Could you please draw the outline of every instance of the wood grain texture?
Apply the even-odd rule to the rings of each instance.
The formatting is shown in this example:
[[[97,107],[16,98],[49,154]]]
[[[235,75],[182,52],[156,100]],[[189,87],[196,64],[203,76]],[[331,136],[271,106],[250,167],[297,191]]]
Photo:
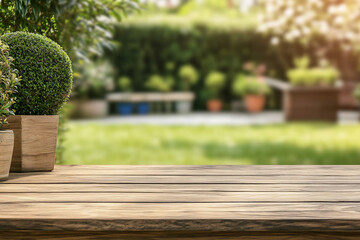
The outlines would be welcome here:
[[[0,183],[0,238],[19,239],[27,231],[26,239],[257,239],[359,239],[360,229],[360,166],[57,166],[53,172],[28,173],[12,173],[8,181]],[[55,232],[62,232],[54,238]]]
[[[206,192],[157,192],[153,193],[145,192],[131,193],[123,192],[125,193],[117,192],[115,195],[113,192],[89,193],[45,193],[0,193],[0,203],[31,202],[60,202],[58,203],[74,202],[105,203],[111,201],[113,203],[179,203],[214,203],[261,202],[337,202],[341,201],[346,202],[353,202],[360,201],[360,192],[353,192],[350,194],[347,192],[328,192],[324,191],[314,192],[279,192],[281,193],[273,192]]]
[[[171,220],[182,220],[188,223],[195,222],[199,220],[214,220],[218,221],[227,220],[234,220],[234,222],[241,220],[256,220],[259,222],[267,222],[277,220],[291,221],[304,220],[311,220],[325,223],[330,220],[351,220],[352,224],[351,229],[355,226],[359,229],[359,220],[360,212],[358,203],[304,203],[300,202],[294,203],[281,202],[265,203],[248,202],[238,203],[154,203],[150,202],[138,203],[117,203],[110,200],[106,203],[78,202],[70,202],[60,203],[55,200],[51,202],[34,202],[2,203],[1,216],[10,219],[31,219],[35,220],[39,219],[48,220],[57,223],[63,219],[77,219],[78,223],[88,219],[125,220],[141,220],[149,224],[155,220],[164,220],[164,225],[158,228],[167,227],[166,223]],[[133,230],[138,230],[139,226],[116,226]],[[84,226],[90,230],[94,230],[92,226]],[[21,212],[16,210],[21,208]]]
[[[173,240],[217,240],[221,239],[228,240],[270,240],[268,239],[277,240],[358,240],[360,236],[360,233],[347,233],[339,232],[335,233],[321,232],[307,232],[309,233],[295,232],[284,233],[282,232],[274,233],[252,232],[213,232],[209,233],[205,232],[154,232],[106,232],[66,232],[48,231],[44,232],[26,231],[5,231],[0,233],[0,238],[17,240],[20,239],[31,239],[48,240],[52,239],[61,240],[72,240],[76,239],[79,240],[98,239],[137,240],[149,239],[156,240],[162,239]]]
[[[94,184],[55,184],[43,183],[41,184],[26,183],[22,184],[16,184],[15,188],[13,184],[0,184],[0,193],[28,193],[30,188],[32,193],[80,193],[84,192],[91,193],[151,193],[188,192],[275,192],[280,193],[285,192],[348,192],[349,195],[352,192],[360,193],[360,184],[277,184],[136,184],[136,186],[133,184],[106,184],[102,183]]]
[[[324,121],[337,122],[337,116],[339,96],[339,90],[336,88],[294,88],[290,90],[284,92],[284,105],[285,119],[288,121]]]
[[[350,184],[360,184],[360,175],[356,176],[316,176],[309,175],[303,176],[281,175],[239,176],[223,176],[201,175],[197,175],[193,176],[189,175],[157,175],[153,176],[139,175],[112,175],[108,174],[104,175],[99,174],[95,175],[58,174],[54,175],[44,174],[28,174],[14,173],[9,176],[9,180],[4,183],[6,184],[21,183],[35,183],[39,184],[50,183],[85,184],[107,183],[108,184],[150,184],[154,183],[159,184],[251,184],[287,184],[291,183],[302,184]]]
[[[210,232],[212,233],[204,232],[125,232],[69,232],[47,231],[43,232],[27,231],[4,231],[0,233],[0,238],[17,240],[21,239],[58,240],[85,240],[98,239],[137,240],[151,239],[154,240],[161,240],[165,239],[170,240],[235,240],[313,240],[358,240],[360,237],[360,233],[345,233],[339,232],[335,233],[321,232],[309,232],[305,233],[299,232],[293,232],[285,233],[281,232],[275,233],[251,232]]]
[[[24,115],[18,115],[8,117],[9,124],[5,125],[5,128],[13,130],[15,135],[15,140],[11,171],[19,172],[40,171],[51,171],[54,167],[58,125],[59,117],[57,116],[46,116]]]
[[[80,166],[72,165],[57,165],[53,172],[50,174],[59,174],[96,175],[100,174],[113,175],[181,175],[185,176],[189,175],[193,176],[200,175],[217,175],[244,176],[255,175],[253,176],[265,175],[269,176],[276,175],[312,175],[343,176],[359,175],[359,169],[351,165],[338,166],[334,165],[323,165],[319,166],[315,165],[293,165],[290,167],[286,165],[222,165],[218,166],[210,165],[132,165],[84,165]]]
[[[9,175],[10,168],[12,156],[14,145],[14,135],[13,131],[9,130],[1,131],[0,129],[0,180],[6,179]]]

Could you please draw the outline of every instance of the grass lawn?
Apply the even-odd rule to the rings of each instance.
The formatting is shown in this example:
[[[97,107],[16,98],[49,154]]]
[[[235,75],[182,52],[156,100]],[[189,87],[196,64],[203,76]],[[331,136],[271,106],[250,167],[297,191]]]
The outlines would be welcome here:
[[[209,164],[360,164],[360,125],[348,125],[342,126],[327,124],[291,124],[260,126],[153,126],[78,124],[72,123],[67,136],[66,149],[64,156],[65,164]]]

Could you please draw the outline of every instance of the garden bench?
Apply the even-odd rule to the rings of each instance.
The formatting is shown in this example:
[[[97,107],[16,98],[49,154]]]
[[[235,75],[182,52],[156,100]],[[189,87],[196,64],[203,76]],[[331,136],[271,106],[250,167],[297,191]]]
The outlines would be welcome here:
[[[118,102],[137,103],[145,102],[154,103],[163,102],[167,103],[176,102],[191,102],[193,101],[195,97],[193,93],[191,92],[179,92],[161,93],[151,92],[149,93],[112,93],[108,94],[106,98],[108,102],[113,102],[120,103]],[[170,112],[170,108],[171,108],[168,103],[167,106],[167,112]]]
[[[56,166],[54,172],[30,173],[12,173],[9,180],[0,183],[0,239],[164,239],[267,239],[277,240],[294,239],[360,239],[360,166],[113,166]]]
[[[193,93],[191,92],[174,92],[170,93],[112,93],[107,95],[106,99],[110,102],[135,102],[133,103],[140,102],[164,102],[185,101],[193,101],[195,97]]]

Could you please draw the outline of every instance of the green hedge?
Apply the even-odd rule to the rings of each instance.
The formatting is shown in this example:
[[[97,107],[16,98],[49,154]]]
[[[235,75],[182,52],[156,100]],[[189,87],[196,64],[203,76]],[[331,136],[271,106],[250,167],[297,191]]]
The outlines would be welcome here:
[[[222,93],[223,100],[228,104],[235,98],[230,88],[235,75],[241,72],[243,64],[248,61],[267,64],[268,70],[268,75],[282,79],[286,78],[286,70],[292,66],[291,62],[295,55],[305,51],[300,46],[290,45],[279,46],[276,50],[269,45],[269,39],[261,35],[251,27],[238,26],[234,24],[211,24],[201,23],[187,24],[177,24],[162,22],[135,21],[119,24],[116,28],[115,40],[120,44],[119,50],[110,53],[118,76],[127,76],[131,78],[136,91],[145,91],[144,83],[151,74],[169,74],[165,64],[172,61],[176,66],[172,75],[176,76],[177,86],[180,80],[176,73],[182,64],[191,64],[199,71],[200,81],[192,88],[196,93],[196,109],[205,109],[204,78],[209,72],[214,70],[224,72],[227,77],[227,83]],[[272,107],[279,107],[279,98]],[[314,51],[308,50],[310,57]]]

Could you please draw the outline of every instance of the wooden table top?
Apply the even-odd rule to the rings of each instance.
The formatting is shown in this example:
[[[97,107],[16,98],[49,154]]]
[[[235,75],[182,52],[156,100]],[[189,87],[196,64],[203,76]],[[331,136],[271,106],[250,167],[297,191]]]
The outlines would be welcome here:
[[[360,231],[360,166],[186,166],[144,166],[109,165],[105,166],[56,166],[54,172],[32,173],[12,173],[9,180],[0,183],[0,230],[97,231],[259,231],[326,231],[349,232]]]

